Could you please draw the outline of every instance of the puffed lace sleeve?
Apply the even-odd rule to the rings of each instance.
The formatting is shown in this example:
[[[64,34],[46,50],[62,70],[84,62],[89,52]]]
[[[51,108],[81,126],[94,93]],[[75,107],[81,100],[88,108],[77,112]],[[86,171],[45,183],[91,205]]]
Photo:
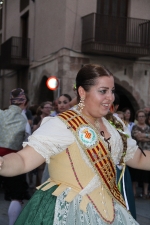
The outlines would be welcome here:
[[[127,142],[127,148],[126,155],[124,159],[125,163],[126,162],[131,159],[133,158],[135,153],[138,148],[138,146],[136,140],[134,140],[131,136],[131,131],[130,131],[128,126],[124,124],[124,122],[118,117],[117,119],[122,123],[124,128],[124,132],[128,135]]]
[[[47,163],[51,162],[50,161],[50,157],[59,153],[66,149],[68,146],[74,142],[74,136],[64,123],[57,117],[47,117],[43,119],[43,120],[40,127],[28,138],[28,142],[24,142],[23,145],[24,148],[27,144],[28,145],[32,147],[40,154],[45,158]]]
[[[136,140],[135,140],[131,137],[131,133],[126,125],[124,128],[124,132],[128,134],[129,136],[127,139],[127,150],[125,158],[124,159],[126,163],[128,160],[133,158],[135,153],[138,148],[138,146]]]

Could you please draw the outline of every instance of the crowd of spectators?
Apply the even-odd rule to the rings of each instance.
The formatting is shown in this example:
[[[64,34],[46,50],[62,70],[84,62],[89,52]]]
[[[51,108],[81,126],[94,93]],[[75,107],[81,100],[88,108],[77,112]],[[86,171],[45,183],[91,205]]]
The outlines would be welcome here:
[[[132,138],[136,140],[138,145],[141,150],[141,151],[146,149],[150,151],[150,109],[149,107],[145,107],[145,108],[137,110],[135,113],[135,118],[133,118],[132,112],[133,111],[129,108],[125,108],[120,111],[117,111],[118,116],[124,121],[128,128],[131,134]],[[136,198],[150,199],[150,171],[141,170],[130,168],[129,169],[131,177],[133,190],[134,196]],[[137,192],[139,186],[142,190],[140,194]],[[133,119],[131,120],[132,117]]]

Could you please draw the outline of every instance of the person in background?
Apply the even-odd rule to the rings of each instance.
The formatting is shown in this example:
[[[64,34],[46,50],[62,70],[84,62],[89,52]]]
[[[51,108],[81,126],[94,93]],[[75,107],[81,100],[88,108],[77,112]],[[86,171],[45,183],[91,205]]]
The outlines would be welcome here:
[[[35,190],[36,182],[37,173],[37,169],[32,170],[34,171],[29,171],[27,179],[28,181],[29,187],[32,188],[32,192],[33,191]],[[33,122],[34,118],[38,115],[36,114],[38,109],[39,105],[35,104],[32,105],[31,106],[30,104],[29,109],[32,115],[32,123],[30,123],[31,125],[31,133],[33,129]],[[28,117],[28,118],[29,121],[31,117]],[[42,112],[38,113],[41,114],[41,113]],[[26,115],[28,116],[28,114]]]
[[[37,110],[39,106],[40,105],[35,104],[30,106],[29,107],[30,112],[31,110],[32,116],[32,122],[33,124],[33,120],[36,115]]]
[[[150,112],[150,107],[146,107],[142,110],[144,110],[146,117],[147,117]]]
[[[124,117],[125,121],[127,124],[130,131],[131,132],[134,125],[135,125],[134,122],[131,121],[131,109],[129,108],[125,108],[121,110],[124,112]]]
[[[148,113],[146,117],[146,121],[145,121],[148,126],[150,126],[150,113]]]
[[[25,136],[25,128],[27,121],[21,113],[25,106],[26,100],[26,96],[23,89],[19,88],[18,88],[11,90],[10,97],[10,105],[8,109],[4,110],[0,110],[0,131],[1,129],[0,136],[0,156],[8,155],[12,153],[12,152],[16,154],[22,149],[22,144],[24,140]],[[3,177],[3,186],[5,195],[5,199],[11,201],[9,206],[8,213],[9,221],[9,225],[13,225],[20,212],[22,208],[22,200],[26,198],[25,196],[27,192],[28,186],[26,180],[26,176],[27,175],[23,174],[21,175],[10,177]]]
[[[50,101],[45,102],[41,103],[37,110],[37,116],[34,117],[33,122],[33,127],[32,132],[33,132],[38,128],[39,128],[40,125],[43,119],[44,118],[51,115],[50,114],[50,113],[52,109],[52,105],[48,102]]]
[[[57,99],[53,101],[52,106],[52,110],[50,116],[54,117],[55,116],[58,114],[58,97]]]
[[[70,95],[66,94],[62,94],[58,99],[58,114],[67,110],[70,108],[70,104],[69,103],[71,102],[72,98],[71,99]]]
[[[132,137],[136,140],[138,145],[140,149],[144,150],[145,149],[150,150],[150,125],[149,127],[146,123],[146,116],[145,111],[141,109],[136,112],[136,116],[137,124],[133,126],[132,131]],[[130,172],[133,184],[133,189],[135,197],[138,197],[137,192],[137,185],[138,183],[142,183],[143,187],[143,191],[142,195],[143,199],[149,199],[148,187],[150,182],[150,171],[142,170],[141,170],[130,168]]]
[[[26,121],[25,136],[24,142],[25,141],[27,141],[29,136],[31,135],[32,120],[32,114],[30,110],[28,108],[27,110],[29,99],[27,95],[26,94],[26,99],[27,99],[25,103],[24,108],[22,111],[22,115],[25,117]]]
[[[117,93],[114,93],[115,98],[113,103],[111,109],[114,115],[116,114],[117,115],[116,113],[119,107],[120,101],[120,99]]]
[[[53,102],[54,111],[51,111],[53,112],[49,115],[53,117],[57,115],[62,111],[64,111],[72,107],[76,104],[77,104],[77,98],[76,96],[72,99],[70,95],[66,94],[63,94]],[[58,106],[58,100],[59,102],[59,109]]]
[[[26,101],[24,110],[22,111],[24,111],[27,118],[28,122],[30,126],[31,127],[32,127],[33,119],[31,110],[28,108],[29,100],[28,96],[26,94],[26,97],[27,101]]]
[[[59,115],[59,113],[61,113],[67,110],[72,107],[74,102],[73,101],[75,100],[72,100],[71,96],[67,94],[62,94],[57,100],[57,114],[55,114],[55,116]],[[48,164],[46,164],[42,175],[42,179],[41,180],[43,184],[49,177]],[[54,117],[54,113],[53,116]]]
[[[121,111],[117,111],[116,113],[121,120],[124,121],[124,113]]]
[[[50,113],[52,109],[52,104],[48,101],[42,103],[41,104],[37,110],[37,116],[34,117],[33,123],[33,127],[32,132],[33,132],[37,129],[38,129],[43,119],[44,118],[50,116]],[[43,163],[43,164],[39,166],[36,170],[37,174],[36,177],[36,186],[39,186],[41,183],[42,175],[45,167],[45,163]]]

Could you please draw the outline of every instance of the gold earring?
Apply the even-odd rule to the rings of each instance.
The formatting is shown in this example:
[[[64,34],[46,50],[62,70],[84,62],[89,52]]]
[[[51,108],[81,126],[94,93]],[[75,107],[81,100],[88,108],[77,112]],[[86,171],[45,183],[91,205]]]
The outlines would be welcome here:
[[[83,96],[82,98],[81,96],[80,101],[78,104],[79,109],[80,113],[81,113],[85,105],[84,102],[85,98]]]

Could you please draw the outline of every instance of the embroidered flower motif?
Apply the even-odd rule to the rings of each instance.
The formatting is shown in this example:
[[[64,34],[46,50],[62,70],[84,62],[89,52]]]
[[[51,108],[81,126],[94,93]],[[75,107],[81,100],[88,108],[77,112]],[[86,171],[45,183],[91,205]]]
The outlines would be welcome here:
[[[91,137],[91,133],[87,130],[89,129],[85,129],[84,131],[83,129],[83,133],[85,133],[85,138],[86,138],[90,139]]]
[[[84,127],[80,127],[78,133],[80,141],[86,146],[89,147],[93,145],[95,145],[95,144],[97,140],[97,136],[95,131],[91,128],[87,126],[82,126]]]

